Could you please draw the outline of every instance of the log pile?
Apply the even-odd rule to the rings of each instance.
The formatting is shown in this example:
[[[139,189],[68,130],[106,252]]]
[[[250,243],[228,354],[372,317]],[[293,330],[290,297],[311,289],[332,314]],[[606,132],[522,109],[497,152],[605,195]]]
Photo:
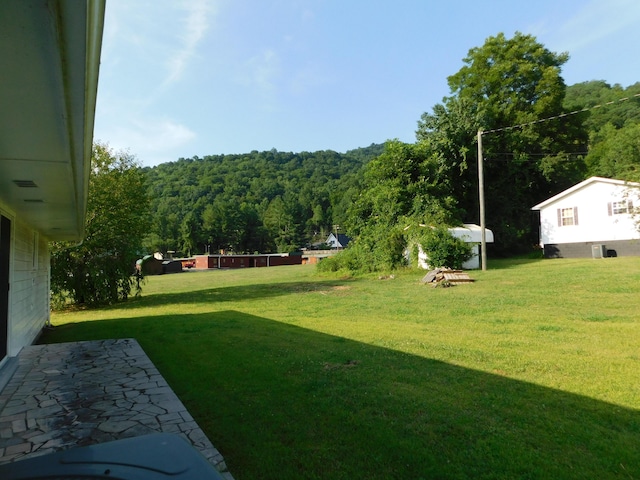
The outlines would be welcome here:
[[[455,270],[447,268],[439,268],[430,271],[422,278],[422,283],[431,285],[434,287],[449,287],[455,285],[469,283],[473,282],[474,280],[470,278],[468,274],[461,270]]]

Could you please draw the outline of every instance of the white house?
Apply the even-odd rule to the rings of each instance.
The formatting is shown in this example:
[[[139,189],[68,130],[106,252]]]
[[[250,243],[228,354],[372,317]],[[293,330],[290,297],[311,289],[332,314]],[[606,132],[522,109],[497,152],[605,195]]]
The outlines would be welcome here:
[[[472,252],[472,257],[462,265],[463,269],[480,269],[480,247],[482,234],[481,227],[475,224],[463,224],[463,226],[456,227],[452,227],[448,229],[452,236],[459,238],[466,242],[471,244]],[[430,269],[427,256],[420,246],[418,248],[418,267],[425,269]],[[485,227],[485,239],[486,243],[493,243],[494,239],[493,232]]]
[[[344,234],[340,234],[334,235],[334,233],[330,233],[325,243],[332,248],[346,248],[350,241],[350,237]]]
[[[79,242],[83,239],[93,133],[93,128],[105,4],[104,0],[1,0],[0,5],[0,56],[2,67],[0,78],[0,206],[0,368],[23,348],[34,341],[49,318],[49,255],[48,242],[52,240],[69,240]]]
[[[640,255],[640,236],[634,215],[634,207],[640,206],[640,184],[613,179],[597,177],[592,177],[531,208],[540,211],[540,242],[546,258],[563,257],[591,257]]]

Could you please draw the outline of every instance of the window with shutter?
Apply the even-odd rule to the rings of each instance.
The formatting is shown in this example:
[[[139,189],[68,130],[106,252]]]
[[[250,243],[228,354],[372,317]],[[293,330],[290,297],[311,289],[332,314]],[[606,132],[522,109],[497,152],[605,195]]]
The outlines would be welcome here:
[[[624,200],[620,201],[616,201],[608,203],[608,211],[610,216],[615,215],[631,213],[633,208],[633,203],[629,200]]]
[[[558,209],[558,222],[559,226],[568,226],[577,225],[577,207],[572,207],[568,208],[564,208]]]

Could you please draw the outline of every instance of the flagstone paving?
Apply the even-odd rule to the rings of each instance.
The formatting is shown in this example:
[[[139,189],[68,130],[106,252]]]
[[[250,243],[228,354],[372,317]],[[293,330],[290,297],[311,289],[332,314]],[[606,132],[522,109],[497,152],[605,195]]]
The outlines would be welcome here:
[[[132,339],[121,339],[32,346],[26,347],[19,353],[17,369],[0,394],[0,464],[60,450],[159,432],[178,434],[186,439],[229,480],[233,479],[227,468],[222,456],[209,440],[136,341]]]

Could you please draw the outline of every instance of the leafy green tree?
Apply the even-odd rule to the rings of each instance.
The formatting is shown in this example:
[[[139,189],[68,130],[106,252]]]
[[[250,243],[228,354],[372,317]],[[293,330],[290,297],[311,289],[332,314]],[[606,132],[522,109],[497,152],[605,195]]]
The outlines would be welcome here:
[[[240,215],[242,219],[241,229],[238,232],[239,236],[238,241],[238,251],[248,253],[270,253],[274,251],[271,239],[268,232],[261,219],[257,210],[253,204],[243,202],[240,206]]]
[[[347,229],[354,238],[353,245],[321,268],[336,269],[344,268],[363,271],[385,271],[394,269],[405,263],[404,251],[407,245],[406,228],[421,223],[449,225],[459,223],[456,213],[455,201],[448,193],[439,171],[437,159],[427,144],[406,144],[395,140],[387,142],[384,153],[369,163],[364,171],[364,187],[351,209]]]
[[[640,97],[634,96],[640,92],[640,81],[624,89],[620,84],[611,85],[603,81],[597,81],[593,80],[576,84],[568,87],[564,103],[565,107],[571,111],[587,108],[591,109],[581,115],[585,118],[584,124],[591,134],[595,134],[606,125],[613,125],[617,130],[630,123],[640,123]],[[619,101],[626,97],[627,101]],[[596,108],[591,108],[599,105],[602,107]]]
[[[640,93],[640,82],[625,89],[619,85],[610,85],[603,81],[591,81],[577,84],[568,88],[565,103],[567,108],[575,110],[585,108],[589,109],[585,114],[585,125],[589,131],[589,152],[585,160],[588,168],[588,174],[623,179],[638,179],[636,171],[638,167],[637,126],[640,122],[640,97],[634,96]]]
[[[94,305],[111,303],[127,299],[133,288],[140,288],[133,275],[135,262],[142,251],[141,242],[149,227],[148,196],[143,173],[132,155],[126,152],[113,152],[107,144],[95,143],[93,147],[86,218],[85,237],[79,246],[66,242],[53,242],[51,257],[51,287],[54,303],[62,304],[68,300],[79,305]]]
[[[181,241],[181,251],[184,255],[189,256],[196,251],[199,235],[198,236],[200,224],[196,216],[193,212],[187,212],[183,219],[180,229]]]
[[[605,125],[599,132],[598,136],[601,140],[594,145],[587,156],[587,161],[591,175],[634,181],[640,180],[640,123],[630,123],[618,130],[611,124]]]
[[[278,196],[270,202],[264,216],[264,224],[270,233],[275,242],[278,252],[285,252],[297,249],[300,246],[296,243],[297,237],[296,232],[295,221],[282,197]]]
[[[534,204],[583,179],[586,169],[583,158],[575,153],[586,151],[587,135],[580,116],[571,116],[543,122],[536,121],[566,113],[563,103],[566,87],[560,72],[569,55],[550,52],[532,36],[517,33],[510,40],[502,34],[487,39],[484,45],[470,50],[461,69],[448,78],[451,95],[433,109],[433,114],[424,113],[418,125],[417,141],[428,143],[436,152],[453,194],[465,212],[465,221],[477,221],[478,210],[476,170],[477,160],[476,132],[480,129],[484,131],[498,130],[484,136],[486,210],[487,224],[495,233],[497,251],[511,253],[528,248],[536,242],[529,209]],[[525,124],[522,128],[505,128]]]

